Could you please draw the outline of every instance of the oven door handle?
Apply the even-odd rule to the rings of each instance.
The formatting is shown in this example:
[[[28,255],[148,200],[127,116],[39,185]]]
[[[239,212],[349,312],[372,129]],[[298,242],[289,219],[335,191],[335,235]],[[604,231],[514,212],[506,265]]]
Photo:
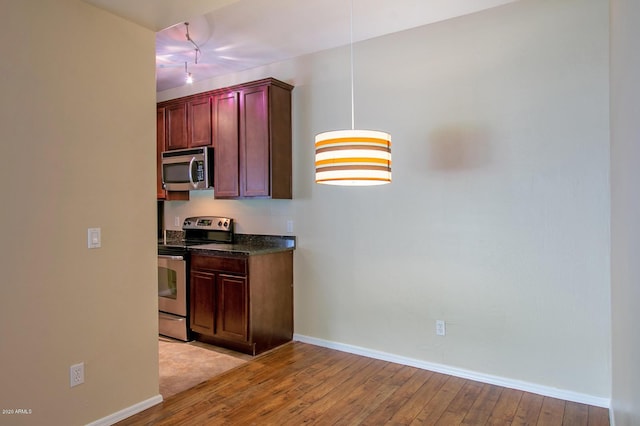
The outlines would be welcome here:
[[[158,255],[158,258],[162,259],[179,260],[184,260],[184,256],[178,255]]]
[[[166,320],[173,321],[184,321],[185,319],[186,318],[174,315],[171,315],[160,312],[159,313],[159,317]]]

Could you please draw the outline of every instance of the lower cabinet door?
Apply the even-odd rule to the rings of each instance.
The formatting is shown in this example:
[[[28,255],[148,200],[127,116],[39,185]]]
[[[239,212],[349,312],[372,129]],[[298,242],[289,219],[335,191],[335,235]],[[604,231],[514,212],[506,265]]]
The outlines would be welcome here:
[[[214,312],[215,306],[215,274],[196,270],[192,270],[191,279],[191,286],[190,305],[191,309],[190,318],[190,325],[192,330],[196,332],[211,336],[215,334],[214,322],[215,316]]]
[[[217,281],[217,320],[216,335],[221,338],[244,342],[248,341],[248,308],[249,302],[248,298],[247,279],[242,277],[219,274]]]

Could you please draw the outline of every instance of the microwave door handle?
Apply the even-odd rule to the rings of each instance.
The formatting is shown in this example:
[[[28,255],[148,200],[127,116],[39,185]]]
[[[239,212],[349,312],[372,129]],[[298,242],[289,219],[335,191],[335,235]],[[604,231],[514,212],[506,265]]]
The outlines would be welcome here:
[[[192,157],[189,163],[188,174],[189,179],[192,186],[196,189],[197,185],[194,181],[193,178],[193,172],[192,174],[193,169],[193,165],[196,160],[196,158],[194,157]]]

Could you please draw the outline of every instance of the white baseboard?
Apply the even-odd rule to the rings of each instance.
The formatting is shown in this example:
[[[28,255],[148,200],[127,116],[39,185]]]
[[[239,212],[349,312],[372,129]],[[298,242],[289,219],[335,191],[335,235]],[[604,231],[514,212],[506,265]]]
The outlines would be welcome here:
[[[298,341],[367,357],[423,369],[462,378],[499,386],[528,392],[564,400],[606,408],[610,408],[611,402],[609,398],[599,397],[561,389],[540,385],[533,383],[496,376],[425,361],[410,358],[370,349],[316,338],[298,334],[294,334],[293,339]]]
[[[162,396],[158,394],[158,395],[133,405],[110,415],[90,423],[86,426],[109,426],[134,415],[149,408],[162,402],[163,400]]]

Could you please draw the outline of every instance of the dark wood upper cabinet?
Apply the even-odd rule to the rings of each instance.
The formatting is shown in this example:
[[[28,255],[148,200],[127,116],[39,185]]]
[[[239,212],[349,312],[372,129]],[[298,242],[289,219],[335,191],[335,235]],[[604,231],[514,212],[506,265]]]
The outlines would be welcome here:
[[[261,80],[159,103],[158,107],[164,108],[165,132],[165,149],[169,150],[211,145],[214,149],[214,197],[231,199],[238,198],[259,198],[292,199],[292,147],[291,94],[293,86],[271,78]]]
[[[231,185],[219,188],[218,183],[214,183],[214,198],[250,198],[254,197],[288,199],[292,199],[292,146],[291,113],[291,92],[294,87],[272,79],[267,79],[237,87],[233,93],[233,102],[229,101],[225,105],[227,117],[237,117],[237,126],[230,126],[217,127],[213,143],[215,150],[214,156],[216,175],[232,176],[239,183],[231,191]],[[214,117],[214,126],[219,125],[220,119]],[[225,150],[218,150],[219,143]],[[225,98],[232,95],[226,93]]]
[[[211,119],[211,100],[210,96],[203,96],[195,98],[183,99],[176,101],[171,101],[160,104],[165,108],[166,113],[166,149],[170,150],[211,145],[211,136],[212,132]]]
[[[241,197],[261,197],[279,199],[292,199],[292,135],[291,112],[291,86],[269,79],[261,84],[245,88],[241,91],[240,106],[240,140],[239,138],[241,193]]]
[[[188,147],[187,116],[187,103],[177,103],[168,105],[165,107],[166,115],[166,150],[183,149]]]
[[[170,125],[170,117],[174,119],[174,124],[171,128],[178,134],[180,134],[179,128],[184,128],[180,122],[180,108],[157,107],[157,145],[156,149],[157,173],[157,200],[180,200],[182,201],[189,200],[189,191],[166,191],[163,186],[162,181],[162,152],[168,150]],[[174,135],[173,142],[179,139],[183,136],[177,137]]]
[[[241,111],[239,148],[240,155],[241,194],[246,197],[265,197],[270,195],[270,145],[269,122],[269,86],[261,86],[246,89],[241,92],[240,112]]]
[[[211,146],[211,140],[212,129],[211,122],[211,99],[210,95],[205,97],[196,99],[187,102],[187,113],[189,122],[188,131],[188,147]]]
[[[213,97],[212,114],[212,120],[214,131],[213,139],[214,151],[214,196],[220,198],[232,198],[240,196],[239,165],[239,151],[238,147],[239,135],[239,93],[235,91],[221,93]]]

